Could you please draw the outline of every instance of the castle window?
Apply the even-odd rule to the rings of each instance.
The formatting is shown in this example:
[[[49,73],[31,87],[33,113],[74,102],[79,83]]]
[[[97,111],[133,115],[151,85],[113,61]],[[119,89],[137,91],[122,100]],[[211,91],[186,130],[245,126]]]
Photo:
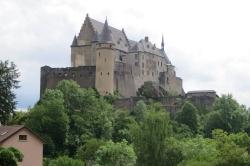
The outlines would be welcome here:
[[[55,73],[52,74],[55,76]]]
[[[101,47],[101,44],[99,44],[99,47]]]
[[[158,74],[158,69],[157,71],[157,76]]]
[[[67,73],[65,73],[64,76],[67,77]]]
[[[147,75],[149,75],[149,71],[147,71]]]
[[[152,76],[154,76],[154,72],[152,72]]]
[[[102,71],[101,74],[102,76]]]
[[[161,61],[161,65],[162,67],[162,63]]]
[[[112,47],[111,43],[110,46],[111,47]]]
[[[159,60],[158,62],[158,67],[159,65]]]
[[[143,56],[143,61],[144,59],[144,54]]]
[[[135,54],[135,59],[138,59],[138,54]]]
[[[81,79],[83,76],[83,74],[80,74]]]
[[[139,65],[138,64],[138,62],[135,62],[135,66]]]
[[[75,75],[73,72],[72,74],[73,78]]]
[[[108,74],[109,76],[109,71]]]
[[[120,44],[120,41],[116,42],[119,44]]]
[[[100,51],[99,53],[99,58],[100,56]]]
[[[167,84],[169,84],[169,78],[167,76]]]
[[[149,48],[149,45],[147,45],[147,48]]]
[[[125,44],[125,47],[127,47],[127,44]]]
[[[61,73],[59,73],[59,76],[61,76]]]
[[[144,70],[142,70],[142,75],[144,75]]]
[[[90,78],[92,78],[92,72],[90,72],[89,75]]]
[[[105,57],[105,61],[106,63],[106,59]]]
[[[142,68],[144,68],[144,63],[142,61]]]

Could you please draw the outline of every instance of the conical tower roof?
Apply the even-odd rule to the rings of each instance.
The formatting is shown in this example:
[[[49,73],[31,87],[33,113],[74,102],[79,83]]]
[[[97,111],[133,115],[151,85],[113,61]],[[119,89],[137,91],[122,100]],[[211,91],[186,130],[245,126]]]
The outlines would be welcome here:
[[[102,32],[101,37],[99,41],[99,43],[114,43],[112,41],[111,32],[108,25],[107,19],[106,19]]]
[[[99,40],[99,36],[97,35],[99,35],[97,31],[96,31],[94,36],[92,40],[92,42],[98,42]]]
[[[77,39],[76,35],[75,34],[71,47],[78,46],[78,45],[77,42],[78,44]]]

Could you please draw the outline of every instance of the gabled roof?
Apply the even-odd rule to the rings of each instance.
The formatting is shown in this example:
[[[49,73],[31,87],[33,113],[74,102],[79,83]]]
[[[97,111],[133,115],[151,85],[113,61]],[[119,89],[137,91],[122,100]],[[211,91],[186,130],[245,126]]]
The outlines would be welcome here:
[[[129,45],[134,46],[134,45],[130,43],[129,44],[130,40],[128,41],[127,42],[126,37],[123,31],[117,29],[111,26],[109,26],[109,28],[111,32],[112,41],[115,45],[116,48],[123,51],[128,52]],[[93,26],[94,30],[98,32],[98,34],[101,34],[102,32],[102,30],[104,26],[104,24],[100,22],[89,17],[89,19]]]
[[[15,134],[19,131],[25,128],[31,132],[32,133],[45,144],[47,142],[39,136],[30,129],[27,127],[23,125],[19,125],[17,126],[0,126],[0,143],[4,142],[5,141],[9,138]]]

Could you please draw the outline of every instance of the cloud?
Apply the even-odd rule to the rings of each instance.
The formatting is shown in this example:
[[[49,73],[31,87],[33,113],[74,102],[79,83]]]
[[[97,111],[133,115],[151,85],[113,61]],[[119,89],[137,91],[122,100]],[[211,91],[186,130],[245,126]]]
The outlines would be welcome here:
[[[81,27],[87,13],[90,17],[102,22],[108,17],[109,25],[119,29],[124,29],[129,39],[138,41],[148,35],[150,41],[160,47],[162,32],[164,35],[166,51],[171,61],[177,68],[177,75],[183,79],[183,84],[185,91],[205,89],[214,89],[219,95],[223,93],[232,93],[240,103],[250,106],[250,95],[248,85],[250,78],[249,70],[250,58],[250,25],[248,16],[250,15],[248,8],[247,1],[217,1],[213,0],[204,2],[198,0],[184,1],[180,0],[174,1],[164,1],[163,5],[161,1],[148,2],[136,1],[129,0],[125,2],[112,1],[52,0],[28,0],[20,1],[11,0],[7,1],[0,1],[0,19],[1,23],[0,32],[0,56],[2,61],[8,59],[15,62],[21,72],[20,83],[22,87],[16,91],[19,109],[27,109],[28,105],[33,106],[39,98],[40,84],[40,67],[46,65],[53,67],[65,67],[70,66],[70,47],[74,35],[79,33]]]

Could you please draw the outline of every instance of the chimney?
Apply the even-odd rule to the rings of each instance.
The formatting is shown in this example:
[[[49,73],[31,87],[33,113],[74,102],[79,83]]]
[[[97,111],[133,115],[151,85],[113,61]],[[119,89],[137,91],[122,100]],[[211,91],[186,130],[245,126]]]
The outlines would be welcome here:
[[[149,40],[148,36],[146,36],[145,39],[146,42],[150,41]]]

